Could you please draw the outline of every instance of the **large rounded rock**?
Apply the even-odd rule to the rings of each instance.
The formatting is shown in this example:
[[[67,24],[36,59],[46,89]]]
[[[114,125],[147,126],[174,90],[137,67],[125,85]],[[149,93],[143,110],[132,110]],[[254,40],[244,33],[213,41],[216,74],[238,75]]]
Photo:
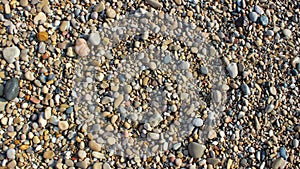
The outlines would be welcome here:
[[[4,95],[5,99],[10,101],[11,100],[12,100],[18,96],[20,91],[19,82],[19,80],[15,78],[11,78],[13,79],[8,80],[6,83],[4,90]]]
[[[14,46],[10,47],[6,47],[3,51],[3,56],[4,58],[9,64],[15,62],[17,57],[19,57],[20,53],[20,51],[18,47]]]

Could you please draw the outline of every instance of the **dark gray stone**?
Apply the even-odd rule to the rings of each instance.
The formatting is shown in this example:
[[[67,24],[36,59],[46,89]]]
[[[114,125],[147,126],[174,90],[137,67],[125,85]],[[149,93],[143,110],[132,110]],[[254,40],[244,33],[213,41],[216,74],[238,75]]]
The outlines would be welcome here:
[[[15,78],[11,78],[13,79],[8,80],[5,85],[4,91],[4,95],[5,99],[9,101],[12,100],[18,96],[20,91],[19,82],[19,80]]]

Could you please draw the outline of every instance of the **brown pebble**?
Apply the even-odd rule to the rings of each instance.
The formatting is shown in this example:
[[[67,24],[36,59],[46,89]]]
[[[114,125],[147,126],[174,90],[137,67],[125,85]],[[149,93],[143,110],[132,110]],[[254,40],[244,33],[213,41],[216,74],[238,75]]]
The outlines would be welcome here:
[[[47,41],[48,39],[48,33],[46,32],[39,32],[37,36],[38,40],[41,42]]]

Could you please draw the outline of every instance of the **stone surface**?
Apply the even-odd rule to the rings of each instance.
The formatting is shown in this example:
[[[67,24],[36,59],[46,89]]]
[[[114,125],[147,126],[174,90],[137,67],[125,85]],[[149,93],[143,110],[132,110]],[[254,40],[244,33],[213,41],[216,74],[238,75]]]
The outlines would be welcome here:
[[[100,36],[99,32],[94,32],[90,34],[89,38],[89,42],[93,45],[99,45],[100,43]]]
[[[230,64],[226,66],[228,67],[226,67],[228,72],[230,76],[230,77],[234,78],[237,77],[238,73],[238,67],[236,63],[230,63]]]

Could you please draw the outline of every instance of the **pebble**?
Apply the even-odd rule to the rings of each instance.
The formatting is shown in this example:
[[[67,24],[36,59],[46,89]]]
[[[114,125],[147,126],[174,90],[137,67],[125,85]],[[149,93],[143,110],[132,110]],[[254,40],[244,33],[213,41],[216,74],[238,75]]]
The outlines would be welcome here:
[[[75,48],[75,52],[81,57],[86,56],[90,53],[90,50],[87,44],[86,40],[85,40],[81,38],[80,38],[76,40]]]
[[[89,141],[89,148],[94,151],[98,151],[97,152],[101,151],[102,146],[94,141]]]
[[[38,40],[41,42],[47,41],[48,39],[48,33],[44,31],[45,32],[39,32],[37,35]]]
[[[201,158],[203,155],[206,148],[205,145],[194,142],[190,143],[189,142],[188,149],[189,153],[192,157],[197,158]]]
[[[5,100],[1,98],[0,99],[0,112],[4,111],[6,106],[8,102]],[[2,119],[3,119],[3,118],[2,117]]]
[[[94,32],[90,34],[89,38],[89,42],[93,45],[99,45],[100,43],[100,36],[99,32]]]
[[[255,12],[250,12],[249,17],[252,22],[256,22],[258,18],[258,14]]]
[[[106,13],[107,17],[112,18],[112,19],[116,17],[116,11],[114,9],[110,8],[108,8],[107,10],[106,8]]]
[[[269,22],[269,20],[267,16],[263,15],[262,14],[259,18],[260,23],[264,26],[267,26]]]
[[[88,162],[86,161],[80,161],[76,163],[76,166],[79,168],[86,169],[88,166]]]
[[[153,7],[154,8],[158,9],[163,7],[163,6],[159,1],[155,0],[146,0],[146,3]]]
[[[47,20],[46,14],[42,12],[40,12],[34,17],[34,21],[33,19],[35,25],[42,24],[44,24]]]
[[[15,168],[17,164],[16,160],[13,160],[7,164],[7,167],[10,168]]]
[[[203,120],[200,118],[195,118],[193,121],[193,125],[197,127],[201,127],[203,124]]]
[[[20,91],[19,82],[19,80],[15,78],[11,78],[13,79],[8,80],[5,85],[4,91],[4,95],[5,99],[9,101],[12,100],[18,96]]]
[[[293,142],[293,144],[294,148],[298,148],[299,146],[299,140],[298,139],[294,139]]]
[[[28,6],[29,2],[28,4],[28,0],[20,0],[20,4],[23,8],[24,7]]]
[[[250,95],[251,93],[249,86],[245,83],[244,82],[241,86],[242,90],[243,91],[245,95]]]
[[[63,131],[68,129],[69,127],[69,123],[66,121],[59,121],[58,124],[59,129]]]
[[[12,63],[16,61],[16,57],[17,59],[20,55],[20,49],[18,47],[14,46],[10,47],[3,48],[5,49],[1,52],[3,52],[3,56],[5,60],[9,63]]]
[[[269,104],[266,108],[265,110],[267,114],[268,113],[272,112],[275,107],[273,104]]]
[[[62,31],[63,32],[68,30],[70,26],[70,21],[62,21],[60,27],[60,31]]]
[[[44,42],[40,42],[39,45],[38,52],[42,54],[44,54],[46,51],[46,44]]]
[[[272,169],[281,169],[285,168],[286,162],[283,158],[279,157],[280,158],[275,159],[272,164]]]
[[[101,12],[105,10],[105,5],[103,1],[102,1],[100,2],[98,3],[100,4],[97,4],[94,10],[96,11],[94,12]]]
[[[29,71],[28,70],[25,74],[25,78],[30,81],[31,81],[35,80],[34,73]]]
[[[7,150],[6,154],[7,158],[11,159],[15,159],[16,151],[17,150],[11,148]]]
[[[264,10],[259,6],[257,4],[254,8],[256,12],[260,15],[264,14]]]
[[[208,68],[205,66],[201,66],[200,71],[202,74],[207,75],[208,73]]]
[[[283,31],[283,35],[284,34],[286,38],[290,38],[292,34],[292,31],[288,29],[284,29]]]
[[[103,165],[103,169],[111,169],[110,165],[108,163],[104,163]]]
[[[283,159],[287,160],[288,157],[287,152],[285,148],[286,147],[280,147],[279,152],[280,155]]]
[[[237,77],[238,73],[238,67],[236,63],[230,63],[229,66],[228,64],[226,68],[229,73],[230,77],[234,78]]]
[[[52,159],[55,155],[55,153],[51,150],[47,150],[49,151],[45,151],[43,155],[44,158],[47,159]]]
[[[79,150],[78,153],[78,157],[82,159],[85,159],[87,154],[84,150]]]

